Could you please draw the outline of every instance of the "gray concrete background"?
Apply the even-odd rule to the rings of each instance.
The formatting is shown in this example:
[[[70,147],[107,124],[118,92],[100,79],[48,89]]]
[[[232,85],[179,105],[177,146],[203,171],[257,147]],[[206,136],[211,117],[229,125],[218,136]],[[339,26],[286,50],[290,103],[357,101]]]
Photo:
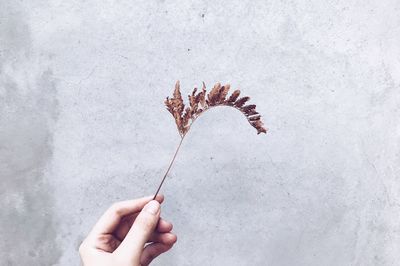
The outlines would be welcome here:
[[[204,80],[209,86],[218,81],[230,83],[252,97],[270,130],[269,134],[258,136],[240,113],[226,108],[211,111],[198,120],[186,140],[163,190],[166,197],[162,215],[173,222],[179,239],[172,251],[158,259],[153,265],[399,265],[400,257],[400,1],[30,1],[0,0],[0,7],[0,208],[0,265],[79,265],[77,247],[97,218],[114,201],[139,197],[154,192],[179,140],[172,117],[163,107],[163,98],[170,94],[176,80],[180,79],[185,95]]]

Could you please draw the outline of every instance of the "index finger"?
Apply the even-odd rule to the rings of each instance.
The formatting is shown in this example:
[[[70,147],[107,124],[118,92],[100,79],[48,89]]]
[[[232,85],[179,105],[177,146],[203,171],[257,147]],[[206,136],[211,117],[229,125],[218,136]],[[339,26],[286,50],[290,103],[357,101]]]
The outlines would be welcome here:
[[[153,196],[149,196],[141,198],[132,200],[128,200],[115,203],[104,213],[95,225],[89,235],[106,234],[113,233],[118,226],[121,220],[124,216],[132,214],[141,211],[146,204],[153,199]],[[156,200],[160,203],[162,203],[164,199],[164,195],[157,195]]]

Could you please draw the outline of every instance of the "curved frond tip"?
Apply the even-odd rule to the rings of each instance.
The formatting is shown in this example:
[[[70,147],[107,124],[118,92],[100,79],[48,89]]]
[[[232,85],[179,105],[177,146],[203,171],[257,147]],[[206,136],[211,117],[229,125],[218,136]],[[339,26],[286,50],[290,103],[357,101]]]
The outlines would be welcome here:
[[[245,105],[250,99],[250,97],[244,96],[240,97],[240,90],[236,90],[231,94],[229,96],[230,84],[223,85],[216,83],[211,90],[207,93],[206,87],[204,83],[202,88],[199,92],[195,87],[192,92],[192,93],[188,95],[189,105],[185,107],[181,94],[179,81],[177,81],[175,87],[172,98],[166,97],[165,104],[167,109],[174,117],[179,134],[183,137],[187,133],[195,119],[207,110],[213,107],[220,106],[229,106],[238,110],[243,113],[250,124],[252,126],[257,130],[257,134],[268,132],[261,120],[261,115],[256,110],[256,105],[252,104]]]

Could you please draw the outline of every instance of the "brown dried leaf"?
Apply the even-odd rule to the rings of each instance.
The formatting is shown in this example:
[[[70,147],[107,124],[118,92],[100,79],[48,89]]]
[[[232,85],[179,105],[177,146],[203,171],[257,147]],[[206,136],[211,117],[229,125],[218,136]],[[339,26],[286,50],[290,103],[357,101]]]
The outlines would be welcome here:
[[[182,119],[182,132],[184,135],[187,131],[189,127],[189,122],[192,117],[191,107],[187,107],[185,110],[185,112]]]
[[[257,133],[257,134],[264,133],[268,132],[267,131],[267,129],[263,127],[263,122],[260,120],[255,120],[257,121],[252,121],[251,124],[255,129],[256,127]]]
[[[257,115],[249,117],[249,121],[253,121],[260,120],[261,119],[261,115]]]
[[[199,93],[199,98],[198,102],[199,102],[201,107],[204,109],[206,106],[206,87],[204,81],[203,83],[202,91],[203,92]]]
[[[248,116],[254,115],[258,115],[259,113],[254,110],[256,109],[252,109],[247,111],[244,113]]]
[[[214,106],[218,101],[220,89],[221,88],[221,84],[220,83],[216,83],[209,93],[208,92],[207,98],[207,102],[210,106]]]
[[[177,81],[175,87],[175,89],[173,95],[172,102],[173,100],[173,105],[176,111],[177,111],[182,115],[184,109],[184,105],[182,97],[180,90],[180,83],[181,82]]]
[[[188,95],[190,106],[190,110],[191,114],[193,114],[197,111],[198,105],[198,100],[196,98],[197,94],[196,96],[197,87],[196,89],[195,87],[191,95]]]
[[[184,132],[183,113],[185,107],[180,90],[180,84],[178,80],[175,85],[174,93],[172,98],[167,97],[165,101],[168,110],[173,116],[175,120],[178,130],[182,137],[182,132]]]
[[[190,105],[193,109],[194,106],[196,106],[196,96],[197,88],[194,88],[194,89],[191,95],[188,95]]]
[[[219,97],[219,103],[220,103],[224,102],[229,91],[230,87],[230,86],[231,85],[227,84],[223,86],[222,86],[220,90]]]
[[[246,96],[239,99],[240,90],[236,90],[226,99],[230,88],[229,84],[223,86],[219,83],[215,84],[209,93],[207,95],[206,87],[204,83],[201,91],[197,93],[197,88],[195,88],[189,96],[188,94],[189,106],[185,108],[180,91],[180,86],[179,81],[175,84],[175,89],[172,98],[166,98],[165,103],[168,110],[174,117],[180,135],[183,138],[190,128],[195,119],[211,107],[220,106],[230,106],[242,112],[246,117],[249,123],[256,129],[258,134],[262,133],[266,133],[266,129],[263,126],[260,115],[256,111],[256,105],[252,104],[246,106],[245,104],[250,98]]]
[[[171,100],[167,97],[164,102],[166,106],[168,111],[173,115],[174,115],[174,113],[172,105]]]
[[[165,100],[165,104],[168,110],[174,117],[181,139],[173,157],[153,198],[154,201],[163,183],[169,172],[183,141],[193,122],[203,113],[212,107],[219,106],[229,106],[234,108],[243,113],[250,124],[257,130],[257,134],[266,133],[267,129],[263,127],[263,123],[261,120],[261,116],[255,111],[256,105],[253,104],[247,105],[244,104],[251,98],[247,97],[243,97],[239,99],[240,91],[236,89],[227,100],[226,97],[230,88],[229,84],[222,87],[218,82],[206,96],[206,89],[204,81],[202,91],[196,94],[197,90],[195,87],[193,91],[188,97],[189,101],[189,106],[185,108],[181,94],[179,81],[177,81],[172,98],[167,97]]]
[[[246,97],[239,98],[234,104],[234,106],[239,108],[243,106],[250,98],[251,97],[244,96]]]
[[[257,105],[251,104],[249,105],[248,105],[241,107],[241,109],[244,113],[245,112],[252,110],[255,110],[256,106]]]
[[[228,99],[227,102],[229,104],[233,104],[239,96],[240,94],[240,90],[235,90]]]

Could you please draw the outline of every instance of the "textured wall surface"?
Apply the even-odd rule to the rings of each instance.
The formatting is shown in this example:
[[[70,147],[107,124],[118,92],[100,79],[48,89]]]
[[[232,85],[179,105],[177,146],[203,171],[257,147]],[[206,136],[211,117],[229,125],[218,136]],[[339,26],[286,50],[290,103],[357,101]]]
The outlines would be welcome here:
[[[180,79],[184,94],[205,81],[209,86],[218,81],[230,83],[252,97],[270,130],[267,135],[257,135],[240,113],[226,108],[214,109],[197,121],[187,138],[163,190],[166,197],[162,215],[174,223],[178,241],[172,251],[156,260],[155,265],[398,265],[400,258],[400,4],[399,0],[375,1],[55,1],[38,0],[28,1],[0,0],[0,265],[79,265],[77,247],[100,214],[115,201],[148,195],[154,192],[179,140],[173,119],[163,106],[163,98],[171,93],[175,80]]]

